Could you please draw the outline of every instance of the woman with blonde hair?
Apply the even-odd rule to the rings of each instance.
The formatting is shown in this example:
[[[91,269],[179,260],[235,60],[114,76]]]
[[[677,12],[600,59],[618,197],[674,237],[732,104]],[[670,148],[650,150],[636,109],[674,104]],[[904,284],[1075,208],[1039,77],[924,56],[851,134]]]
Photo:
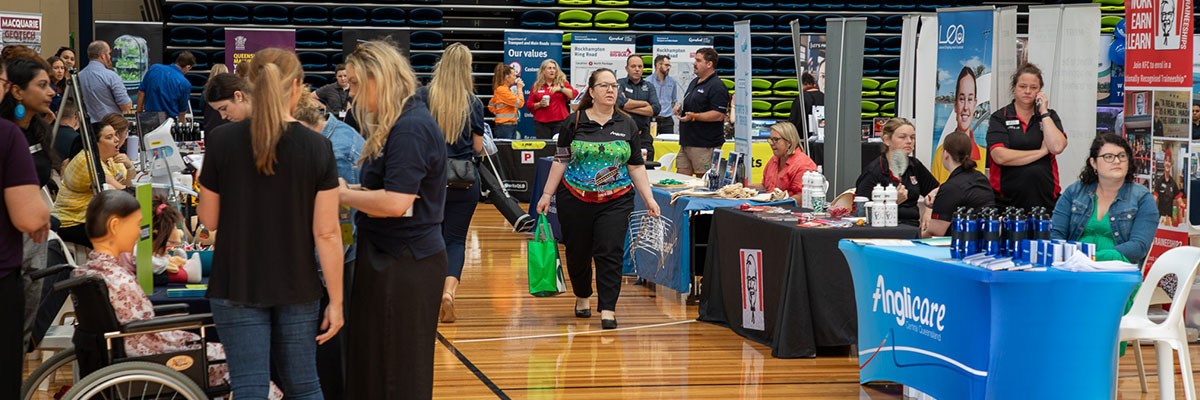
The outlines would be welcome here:
[[[316,367],[316,346],[333,338],[343,325],[343,257],[338,212],[337,167],[329,141],[309,130],[291,116],[301,94],[303,71],[295,54],[279,48],[259,50],[246,68],[248,96],[254,112],[253,117],[221,126],[206,136],[206,163],[200,175],[200,198],[197,210],[202,223],[211,230],[220,229],[207,294],[227,355],[232,389],[238,399],[261,399],[267,396],[272,368],[279,374],[281,388],[288,398],[317,399],[323,398]],[[330,299],[321,322],[322,281]],[[286,201],[263,200],[264,193]]]
[[[540,66],[537,79],[531,90],[526,106],[532,111],[535,121],[535,134],[538,139],[550,139],[559,131],[561,122],[566,119],[570,111],[568,105],[579,94],[567,81],[567,79],[556,61],[547,58]]]
[[[203,123],[203,128],[205,132],[211,132],[217,127],[230,121],[222,117],[220,113],[205,100],[202,107]],[[228,68],[222,63],[215,63],[212,67],[208,78],[210,81],[217,77],[218,75],[229,72]]]
[[[422,97],[413,96],[419,84],[408,62],[393,45],[382,41],[371,41],[361,45],[345,59],[356,115],[367,137],[362,155],[361,190],[351,189],[344,183],[340,190],[342,204],[357,208],[358,246],[350,309],[355,318],[348,337],[346,399],[432,399],[434,346],[440,297],[446,273],[447,257],[441,227],[447,187],[447,141]],[[436,98],[441,93],[436,89],[432,94]]]
[[[887,186],[894,185],[897,191],[898,219],[901,224],[920,225],[920,214],[917,203],[919,197],[926,196],[938,188],[938,182],[924,165],[912,155],[915,145],[915,128],[913,122],[903,117],[891,118],[884,126],[882,135],[883,145],[879,157],[864,167],[856,183],[856,196],[870,197],[875,185]]]
[[[769,142],[773,155],[766,165],[762,184],[751,185],[770,191],[777,189],[785,190],[795,200],[800,201],[801,192],[803,188],[803,173],[817,170],[815,162],[799,149],[801,139],[795,126],[790,122],[783,121],[771,126]]]
[[[493,132],[496,138],[512,139],[517,138],[516,131],[520,110],[524,105],[524,82],[517,75],[513,68],[503,63],[498,63],[495,68],[492,85],[493,89],[493,96],[489,103],[488,108],[494,115],[495,128]],[[516,94],[509,88],[515,84],[517,91]]]

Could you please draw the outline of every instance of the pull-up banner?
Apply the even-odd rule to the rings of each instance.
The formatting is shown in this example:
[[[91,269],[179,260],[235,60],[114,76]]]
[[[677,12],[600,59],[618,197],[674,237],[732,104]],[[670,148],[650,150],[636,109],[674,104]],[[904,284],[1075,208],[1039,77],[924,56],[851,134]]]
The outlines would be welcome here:
[[[236,72],[236,68],[239,63],[251,61],[257,51],[267,48],[279,48],[294,51],[296,47],[295,29],[262,29],[240,28],[226,28],[225,33],[225,43],[226,49],[224,62],[231,72]]]
[[[951,172],[941,164],[942,139],[957,130],[968,134],[975,144],[970,155],[982,173],[986,163],[986,135],[990,116],[993,110],[991,81],[994,77],[992,62],[993,54],[994,9],[990,6],[978,8],[946,8],[938,10],[937,86],[932,137],[935,148],[920,151],[932,152],[930,171],[939,182],[945,182]]]
[[[162,23],[151,22],[95,21],[96,39],[112,44],[113,69],[122,79],[131,98],[135,98],[142,79],[151,65],[167,62],[175,62],[173,55],[169,60],[163,60],[163,50]]]
[[[541,63],[546,60],[552,60],[561,65],[562,59],[562,31],[535,31],[505,30],[505,53],[504,62],[515,70],[520,78],[527,84],[528,90],[532,90],[537,78]],[[520,109],[520,119],[518,125],[518,133],[523,137],[534,137],[534,121],[532,113],[526,106]]]
[[[587,87],[587,83],[591,73],[599,68],[608,68],[614,71],[615,76],[622,77],[626,76],[625,67],[627,58],[634,54],[635,36],[631,34],[602,34],[574,33],[571,39],[571,51],[570,84],[575,88],[581,90]]]

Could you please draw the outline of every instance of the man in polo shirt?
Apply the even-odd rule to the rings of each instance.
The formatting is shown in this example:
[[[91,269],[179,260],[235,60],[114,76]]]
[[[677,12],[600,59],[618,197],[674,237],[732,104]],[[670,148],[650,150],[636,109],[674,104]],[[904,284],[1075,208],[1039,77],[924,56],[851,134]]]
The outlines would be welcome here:
[[[88,111],[88,123],[97,123],[105,116],[112,113],[126,113],[130,111],[132,102],[121,78],[118,74],[110,69],[112,64],[111,49],[105,41],[93,41],[87,48],[89,63],[78,74],[82,95]]]
[[[712,151],[724,145],[724,122],[730,103],[730,96],[724,84],[715,74],[715,64],[719,55],[713,48],[703,48],[697,51],[693,64],[696,78],[688,85],[683,102],[676,110],[680,123],[680,139],[681,149],[676,159],[677,170],[680,174],[702,176],[711,167]]]
[[[327,112],[336,116],[340,119],[345,119],[350,103],[348,76],[346,70],[345,64],[337,64],[335,67],[335,77],[336,81],[325,85],[315,91],[314,95],[320,102],[324,104]]]
[[[675,108],[678,103],[678,97],[679,83],[669,75],[671,67],[671,58],[666,55],[657,55],[654,61],[654,72],[649,80],[654,87],[659,100],[660,112],[656,115],[657,127],[657,134],[675,134],[674,116]]]
[[[138,90],[138,105],[137,109],[143,112],[164,112],[169,116],[177,116],[180,120],[184,118],[190,108],[188,104],[192,86],[184,75],[192,69],[196,63],[195,57],[191,52],[183,51],[176,58],[173,64],[159,64],[151,66],[144,76]]]
[[[660,104],[656,94],[655,87],[642,77],[644,65],[641,56],[631,54],[627,58],[626,67],[627,77],[617,80],[619,87],[618,96],[616,105],[631,115],[638,128],[639,143],[646,152],[645,160],[654,160],[653,138],[649,128],[651,119],[660,112]]]

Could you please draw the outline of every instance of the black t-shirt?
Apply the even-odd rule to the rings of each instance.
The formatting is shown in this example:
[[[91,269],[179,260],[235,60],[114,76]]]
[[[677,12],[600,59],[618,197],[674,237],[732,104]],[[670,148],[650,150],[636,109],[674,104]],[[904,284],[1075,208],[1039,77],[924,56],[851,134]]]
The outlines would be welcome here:
[[[946,181],[941,184],[931,209],[931,218],[946,221],[952,221],[954,212],[960,207],[969,207],[977,210],[983,207],[990,207],[994,205],[994,195],[986,176],[974,169],[970,169],[960,166],[953,171]]]
[[[315,244],[312,232],[315,197],[318,192],[338,188],[337,168],[330,141],[297,122],[290,123],[277,144],[274,175],[263,175],[256,170],[250,132],[250,119],[223,125],[206,135],[205,163],[199,180],[204,187],[220,195],[220,221],[207,297],[262,304],[297,304],[320,300],[323,290],[314,253]]]
[[[35,137],[37,130],[47,129],[43,122],[37,121],[43,116],[37,115],[30,123],[29,127],[23,130],[26,140],[29,144],[29,151],[31,152],[40,186],[44,186],[50,181],[51,165],[51,152],[54,151],[53,146],[47,146],[46,142],[54,143],[51,141],[44,141],[39,137]],[[52,135],[52,133],[43,131],[42,135]]]
[[[1022,166],[1000,166],[992,160],[993,150],[999,147],[1015,150],[1036,150],[1041,148],[1043,143],[1043,133],[1040,121],[1029,123],[1020,119],[1017,115],[1014,104],[1009,105],[993,113],[990,119],[987,136],[989,171],[989,180],[995,193],[995,201],[998,206],[1013,206],[1025,208],[1040,206],[1053,209],[1060,192],[1057,163],[1053,154],[1049,154],[1029,164]],[[1050,110],[1050,116],[1059,130],[1065,132],[1061,121],[1054,110]]]
[[[799,129],[801,127],[800,120],[801,116],[811,115],[814,106],[824,106],[824,94],[818,90],[811,90],[802,92],[805,108],[805,112],[800,113],[800,102],[794,101],[790,109],[790,114],[788,120]],[[811,133],[814,129],[811,126],[807,128]]]
[[[727,113],[730,102],[730,95],[723,82],[714,73],[702,82],[697,76],[687,87],[681,109],[683,113],[691,112],[697,114],[714,110],[718,111],[723,114]],[[705,122],[697,121],[680,122],[680,146],[709,148],[720,147],[724,144],[724,121]]]
[[[938,187],[938,182],[921,162],[914,157],[909,157],[909,166],[899,178],[895,177],[890,170],[885,156],[881,155],[865,167],[856,182],[856,195],[869,198],[876,183],[886,188],[890,184],[894,185],[903,184],[908,192],[908,197],[904,202],[898,204],[898,218],[900,222],[911,223],[919,221],[920,213],[917,204],[919,198],[928,194]]]
[[[412,217],[374,218],[362,212],[357,213],[356,218],[360,239],[370,241],[385,252],[401,258],[405,249],[410,249],[414,258],[419,260],[443,251],[446,247],[441,232],[446,194],[446,163],[447,145],[425,102],[418,95],[409,98],[399,119],[391,127],[384,147],[379,155],[364,162],[359,176],[362,187],[368,190],[385,190],[392,192],[417,195],[412,208]]]

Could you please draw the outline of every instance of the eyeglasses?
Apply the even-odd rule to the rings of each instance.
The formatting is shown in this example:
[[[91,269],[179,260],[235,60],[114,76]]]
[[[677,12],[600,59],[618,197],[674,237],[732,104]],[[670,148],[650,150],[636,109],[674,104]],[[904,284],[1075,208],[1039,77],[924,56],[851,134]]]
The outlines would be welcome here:
[[[619,84],[615,83],[600,83],[602,84],[598,84],[591,86],[596,89],[607,90],[616,90],[619,88]]]
[[[769,137],[769,142],[773,144],[782,141],[786,141],[786,139],[779,137]]]
[[[1127,153],[1109,154],[1104,154],[1096,156],[1100,158],[1109,163],[1126,162],[1129,158]]]

